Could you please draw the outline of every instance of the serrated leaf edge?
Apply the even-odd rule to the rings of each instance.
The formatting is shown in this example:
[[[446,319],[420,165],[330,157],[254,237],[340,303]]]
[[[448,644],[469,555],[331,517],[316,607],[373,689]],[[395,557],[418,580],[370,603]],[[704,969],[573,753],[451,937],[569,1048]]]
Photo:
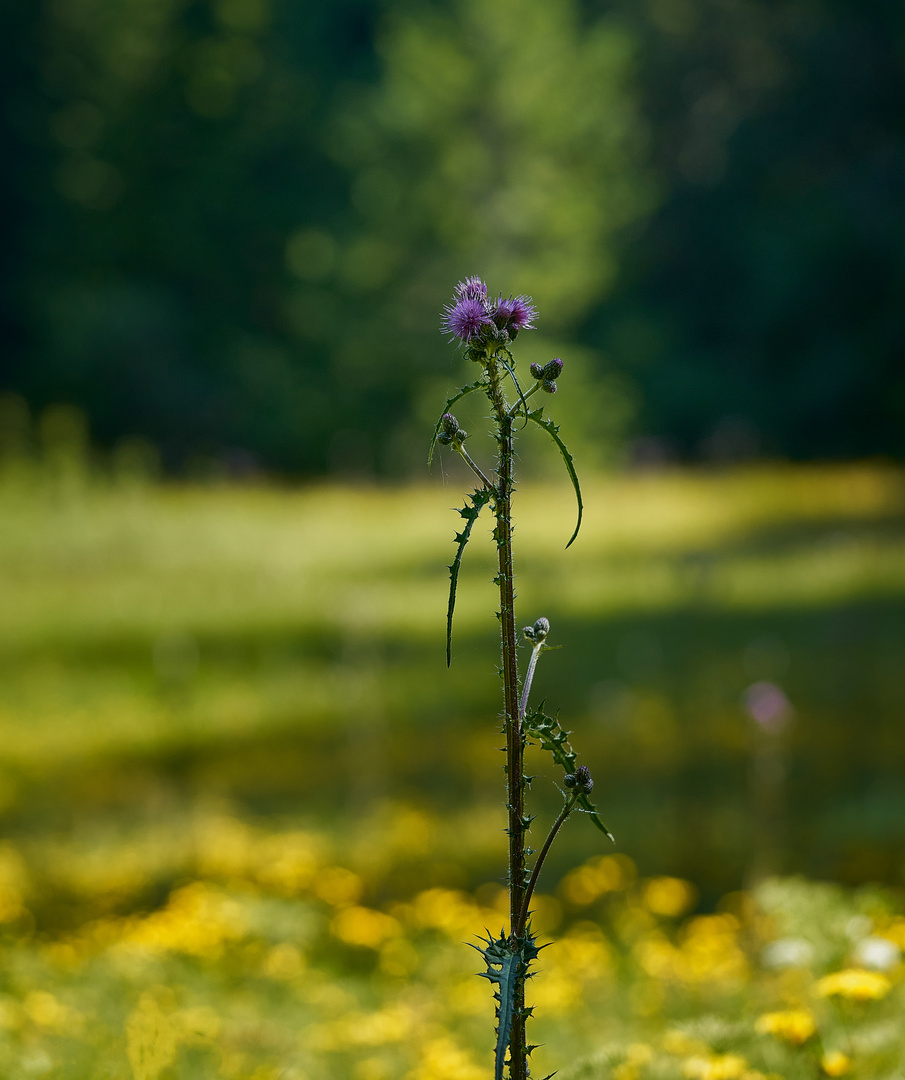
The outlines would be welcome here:
[[[555,762],[561,766],[566,774],[574,773],[576,767],[577,755],[568,741],[568,732],[563,731],[557,718],[551,717],[543,712],[543,703],[538,708],[527,714],[522,721],[528,736],[537,739],[543,749],[549,751]],[[615,838],[612,833],[599,817],[598,811],[587,795],[582,793],[577,798],[578,805],[587,813],[598,828],[615,844]]]
[[[446,655],[448,668],[451,664],[451,641],[458,577],[465,547],[469,539],[473,527],[482,509],[491,500],[492,492],[487,489],[477,489],[468,497],[472,503],[471,508],[467,505],[457,511],[467,521],[463,530],[454,537],[457,547],[456,555],[452,564],[448,567],[450,575],[450,586],[447,615]]]

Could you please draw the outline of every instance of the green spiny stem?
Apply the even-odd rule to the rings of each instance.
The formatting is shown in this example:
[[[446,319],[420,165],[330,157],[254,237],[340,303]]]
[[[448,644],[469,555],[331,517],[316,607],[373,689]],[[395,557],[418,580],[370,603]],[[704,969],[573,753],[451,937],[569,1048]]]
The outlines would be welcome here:
[[[559,815],[553,824],[535,863],[525,894],[522,908],[520,914],[517,934],[524,936],[525,926],[529,914],[530,904],[534,889],[547,854],[559,830],[571,813],[575,806],[579,795],[579,791],[574,791],[569,797]]]
[[[500,384],[500,372],[495,359],[488,364],[489,381],[488,392],[498,429],[499,450],[498,481],[495,504],[497,545],[498,551],[505,724],[507,751],[510,919],[510,935],[514,939],[519,929],[525,889],[523,736],[519,707],[514,598],[511,511],[513,449],[512,418]],[[514,1015],[510,1039],[510,1080],[527,1080],[523,984],[519,984],[514,1001]]]

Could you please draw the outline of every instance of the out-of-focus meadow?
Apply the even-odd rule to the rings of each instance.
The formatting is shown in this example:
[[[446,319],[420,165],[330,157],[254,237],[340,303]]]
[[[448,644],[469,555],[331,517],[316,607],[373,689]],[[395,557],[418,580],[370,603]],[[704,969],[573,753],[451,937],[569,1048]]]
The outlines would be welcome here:
[[[3,968],[0,1057],[5,1075],[185,1077],[487,1078],[491,1073],[491,995],[465,942],[505,921],[502,783],[489,537],[477,535],[462,573],[451,671],[443,659],[446,574],[461,480],[438,471],[430,485],[375,487],[160,483],[150,477],[147,449],[128,444],[103,465],[90,462],[74,412],[56,409],[42,418],[43,453],[5,457],[2,470],[0,772],[5,840],[0,855]],[[533,986],[537,1069],[577,1077],[738,1079],[888,1075],[902,1067],[902,739],[905,555],[905,473],[889,466],[759,466],[733,470],[585,477],[586,521],[579,541],[564,553],[574,511],[566,482],[534,480],[518,492],[521,621],[547,614],[564,649],[544,658],[536,688],[573,732],[619,846],[610,849],[583,819],[570,822],[544,873],[536,920],[552,940]],[[555,813],[558,794],[540,758],[533,793],[541,824]]]

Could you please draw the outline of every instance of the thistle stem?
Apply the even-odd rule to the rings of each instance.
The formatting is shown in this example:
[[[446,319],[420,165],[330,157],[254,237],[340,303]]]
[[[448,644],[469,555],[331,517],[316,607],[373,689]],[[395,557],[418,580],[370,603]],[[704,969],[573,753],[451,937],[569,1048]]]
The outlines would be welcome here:
[[[522,396],[519,401],[512,406],[508,414],[510,417],[514,417],[520,406],[532,396],[541,388],[541,382],[536,382],[534,386],[525,393]]]
[[[469,466],[482,482],[485,487],[489,490],[493,490],[493,484],[484,473],[481,469],[474,461],[460,442],[457,446],[454,446]]]
[[[571,795],[553,824],[535,863],[525,894],[519,920],[519,934],[523,934],[529,913],[530,903],[537,880],[548,852],[559,830],[573,810],[578,798],[578,792],[574,791]]]
[[[495,535],[498,551],[500,602],[507,768],[509,855],[510,931],[512,939],[518,934],[525,893],[525,868],[524,835],[526,829],[523,798],[524,789],[523,758],[524,744],[519,704],[514,599],[511,508],[511,497],[514,486],[512,474],[513,455],[512,414],[503,394],[497,362],[492,359],[488,366],[488,393],[496,421],[499,452],[498,479],[495,504],[496,524]],[[513,999],[513,1013],[509,1049],[510,1080],[527,1080],[525,1035],[524,988],[519,985]]]

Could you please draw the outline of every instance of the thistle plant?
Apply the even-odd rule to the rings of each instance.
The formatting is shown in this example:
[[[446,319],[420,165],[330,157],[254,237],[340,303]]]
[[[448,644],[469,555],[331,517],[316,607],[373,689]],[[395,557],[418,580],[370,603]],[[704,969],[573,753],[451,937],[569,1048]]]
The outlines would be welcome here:
[[[511,347],[521,332],[532,329],[538,312],[528,296],[490,298],[485,282],[474,276],[456,285],[453,301],[444,308],[442,330],[464,347],[464,358],[478,366],[478,377],[449,398],[437,423],[429,451],[429,464],[438,443],[460,454],[479,482],[459,511],[465,526],[455,535],[456,553],[451,565],[446,638],[447,666],[451,663],[452,627],[459,573],[464,551],[481,511],[490,505],[495,521],[493,533],[498,555],[499,611],[503,697],[503,728],[505,739],[508,824],[509,929],[481,939],[486,971],[480,973],[493,984],[496,1008],[495,1080],[502,1080],[507,1065],[509,1080],[526,1080],[531,1047],[526,1040],[526,1021],[532,1010],[525,1007],[524,988],[539,950],[531,922],[531,901],[544,861],[560,828],[575,809],[582,810],[609,839],[613,839],[589,798],[594,784],[587,766],[577,766],[575,753],[557,719],[529,706],[531,687],[540,655],[549,649],[550,622],[542,616],[521,631],[521,640],[532,648],[524,678],[519,678],[513,566],[512,521],[514,446],[516,432],[529,423],[539,426],[556,444],[574,489],[577,502],[577,521],[567,549],[579,533],[583,507],[580,486],[571,455],[552,420],[546,417],[536,394],[555,395],[564,365],[560,358],[530,365],[530,380],[519,381]],[[549,753],[562,771],[563,805],[537,854],[526,843],[532,819],[526,808],[526,793],[532,779],[524,770],[525,748],[533,742]],[[497,448],[494,466],[486,471],[465,448],[467,433],[450,410],[463,398],[474,392],[484,393],[490,404],[493,437]]]

